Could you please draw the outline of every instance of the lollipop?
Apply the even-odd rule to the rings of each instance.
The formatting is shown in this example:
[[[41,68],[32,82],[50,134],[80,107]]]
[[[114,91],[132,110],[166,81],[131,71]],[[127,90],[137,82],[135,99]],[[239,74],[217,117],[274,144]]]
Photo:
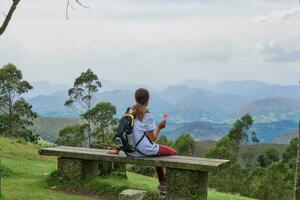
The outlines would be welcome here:
[[[163,116],[165,120],[169,117],[168,116],[165,112]]]

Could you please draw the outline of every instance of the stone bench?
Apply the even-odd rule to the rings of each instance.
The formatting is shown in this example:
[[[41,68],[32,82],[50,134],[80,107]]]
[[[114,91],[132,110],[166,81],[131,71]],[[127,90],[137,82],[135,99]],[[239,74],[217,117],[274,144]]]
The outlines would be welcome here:
[[[98,175],[98,161],[108,161],[112,162],[142,165],[153,166],[161,166],[166,167],[166,176],[167,180],[166,185],[167,193],[166,200],[206,200],[207,196],[208,172],[221,170],[223,168],[229,165],[229,160],[212,159],[195,157],[177,156],[171,156],[139,158],[128,157],[122,152],[118,155],[108,154],[106,150],[87,148],[73,147],[59,146],[57,147],[40,149],[38,154],[48,156],[58,156],[58,173],[63,176],[73,179],[94,177]]]

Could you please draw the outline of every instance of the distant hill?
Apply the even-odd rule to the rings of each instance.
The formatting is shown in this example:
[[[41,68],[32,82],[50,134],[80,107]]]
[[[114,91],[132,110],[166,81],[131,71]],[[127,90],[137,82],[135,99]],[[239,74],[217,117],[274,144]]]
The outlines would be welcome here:
[[[79,117],[78,113],[77,113],[71,109],[67,108],[64,104],[68,97],[67,96],[67,92],[65,91],[59,91],[61,92],[57,92],[50,95],[41,95],[28,99],[28,102],[33,105],[33,110],[39,114],[40,116],[47,117],[63,117],[70,118]]]
[[[168,113],[170,117],[169,121],[173,123],[178,123],[199,121],[203,121],[217,123],[233,123],[239,117],[245,113],[254,113],[256,122],[271,122],[285,120],[298,120],[299,112],[300,92],[298,92],[299,88],[295,86],[288,86],[272,85],[267,83],[255,81],[226,81],[219,83],[213,84],[200,80],[188,80],[182,85],[176,85],[170,86],[162,91],[158,91],[150,87],[151,97],[149,106],[151,111],[159,121],[162,117],[162,113]],[[134,104],[134,90],[139,87],[148,87],[143,85],[133,84],[121,84],[103,80],[103,86],[95,96],[94,103],[95,104],[101,101],[109,101],[117,107],[117,116],[120,117],[124,112],[128,106]],[[64,102],[68,98],[67,93],[67,89],[46,95],[40,95],[33,97],[27,99],[33,105],[33,109],[40,115],[44,117],[63,117],[70,118],[79,117],[78,113],[64,106]],[[50,90],[43,93],[51,92],[51,88]],[[39,87],[43,89],[43,84]],[[52,86],[55,89],[60,88]],[[113,89],[118,87],[122,89]]]
[[[251,99],[247,97],[237,95],[229,94],[216,94],[210,91],[204,90],[197,90],[192,94],[182,98],[175,106],[175,110],[177,111],[177,115],[181,118],[177,121],[182,121],[189,122],[198,121],[221,122],[228,118],[228,116],[232,111],[249,102]]]
[[[74,111],[70,108],[63,105],[68,98],[67,91],[61,91],[48,95],[41,95],[28,99],[28,102],[33,105],[33,110],[43,117],[55,117],[72,118],[79,117],[79,114]],[[134,104],[134,92],[127,90],[112,90],[114,91],[109,91],[98,93],[94,96],[93,105],[99,102],[106,101],[110,102],[117,107],[117,115],[118,117],[122,116],[128,107]],[[169,102],[167,102],[159,96],[154,94],[155,95],[151,95],[151,104],[149,108],[154,115],[158,118],[162,118],[162,114],[165,112],[172,112],[173,108]]]
[[[182,82],[183,85],[194,88],[201,88],[210,90],[216,93],[229,93],[244,96],[250,96],[256,99],[261,99],[271,97],[275,97],[279,96],[287,98],[300,99],[299,85],[286,85],[270,84],[265,82],[252,80],[236,81],[224,81],[217,83],[213,84],[203,80],[195,79],[193,80],[187,80]]]
[[[296,130],[297,131],[293,131],[287,132],[283,134],[282,134],[274,139],[273,142],[273,143],[284,144],[289,144],[292,139],[296,137],[298,137],[298,131]]]
[[[53,93],[60,92],[58,91],[66,90],[68,89],[68,85],[65,84],[51,83],[48,81],[42,81],[38,82],[32,82],[31,85],[33,86],[33,90],[31,90],[27,95],[26,93],[26,98],[30,98],[35,97],[41,95],[49,95]]]
[[[162,134],[172,139],[176,139],[178,137],[183,133],[188,133],[196,140],[200,141],[207,140],[211,140],[215,141],[220,139],[222,137],[231,129],[232,125],[230,124],[226,124],[203,122],[191,122],[193,123],[168,124],[167,128],[161,132]],[[270,143],[274,141],[278,137],[288,131],[292,131],[292,132],[296,130],[298,125],[297,122],[291,121],[279,121],[281,122],[265,123],[255,123],[252,130],[256,132],[258,137],[262,143]]]
[[[74,125],[82,122],[81,121],[81,120],[77,118],[48,118],[40,117],[34,121],[34,125],[31,129],[37,134],[39,134],[43,138],[48,141],[50,142],[54,142],[58,137],[59,131],[67,126]]]
[[[231,116],[236,117],[238,117],[244,115],[242,114],[249,113],[255,117],[255,118],[261,122],[264,121],[270,122],[271,121],[292,120],[298,120],[300,115],[300,100],[291,99],[280,97],[277,97],[273,98],[268,98],[254,101],[246,105],[241,107],[232,113]]]

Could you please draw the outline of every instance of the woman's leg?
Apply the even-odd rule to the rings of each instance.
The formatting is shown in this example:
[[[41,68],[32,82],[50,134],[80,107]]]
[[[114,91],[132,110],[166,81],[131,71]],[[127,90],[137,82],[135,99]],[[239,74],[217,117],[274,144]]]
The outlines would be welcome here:
[[[177,154],[176,150],[172,148],[165,145],[159,145],[159,149],[158,156],[164,156],[177,155]],[[160,185],[164,185],[165,183],[165,171],[163,167],[156,167],[156,170],[158,178]]]

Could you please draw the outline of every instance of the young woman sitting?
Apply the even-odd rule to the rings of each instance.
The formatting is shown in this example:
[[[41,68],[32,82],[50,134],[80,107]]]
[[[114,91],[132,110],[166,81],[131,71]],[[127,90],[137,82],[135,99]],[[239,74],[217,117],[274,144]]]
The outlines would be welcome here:
[[[133,132],[134,141],[139,141],[143,136],[146,131],[148,137],[144,137],[141,141],[137,147],[137,151],[129,154],[129,155],[134,157],[157,156],[165,156],[176,155],[176,150],[172,148],[165,145],[157,144],[156,141],[159,136],[160,132],[166,125],[166,120],[161,121],[157,126],[156,124],[153,115],[148,111],[147,107],[149,102],[150,96],[148,90],[141,88],[135,92],[135,96],[136,104],[131,107],[130,111],[135,117]],[[166,180],[165,173],[165,169],[162,167],[156,167],[157,176],[159,181],[159,190],[161,194],[166,194],[165,186]],[[108,153],[118,154],[120,150],[113,150]]]

